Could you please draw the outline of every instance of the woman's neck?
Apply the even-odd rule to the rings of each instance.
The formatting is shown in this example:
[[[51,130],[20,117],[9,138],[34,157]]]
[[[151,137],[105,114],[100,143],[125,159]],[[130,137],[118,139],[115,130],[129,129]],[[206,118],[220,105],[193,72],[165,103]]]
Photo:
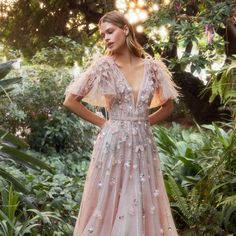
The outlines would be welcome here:
[[[130,65],[130,66],[134,65],[137,61],[138,58],[128,50],[123,50],[125,51],[122,51],[118,53],[113,54],[113,56],[112,56],[115,61],[118,65],[122,67],[124,65]]]

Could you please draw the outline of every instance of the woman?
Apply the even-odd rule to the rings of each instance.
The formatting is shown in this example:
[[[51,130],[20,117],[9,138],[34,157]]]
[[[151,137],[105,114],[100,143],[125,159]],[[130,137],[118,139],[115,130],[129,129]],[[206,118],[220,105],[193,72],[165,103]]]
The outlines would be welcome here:
[[[85,185],[79,214],[74,231],[74,236],[94,235],[99,236],[174,236],[178,235],[173,220],[164,184],[155,143],[149,126],[159,122],[167,117],[172,111],[173,107],[172,100],[178,95],[167,69],[164,64],[149,57],[144,59],[143,50],[136,40],[132,26],[128,23],[123,14],[116,11],[112,11],[103,16],[99,23],[100,32],[108,51],[107,55],[95,60],[89,68],[77,79],[70,84],[66,90],[65,106],[80,117],[102,128],[95,143]],[[79,102],[83,100],[93,105],[105,107],[109,115],[109,121],[90,111]],[[147,108],[160,106],[159,110],[150,115]]]

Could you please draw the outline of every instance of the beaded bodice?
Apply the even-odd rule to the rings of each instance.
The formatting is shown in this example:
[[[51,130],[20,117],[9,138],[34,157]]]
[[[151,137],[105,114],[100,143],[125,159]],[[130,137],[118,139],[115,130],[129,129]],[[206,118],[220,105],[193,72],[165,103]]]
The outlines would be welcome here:
[[[146,118],[148,114],[148,109],[153,95],[154,89],[154,81],[150,78],[152,77],[147,75],[150,70],[146,67],[150,66],[144,58],[144,74],[142,82],[140,86],[139,91],[134,92],[123,74],[113,60],[111,62],[114,67],[114,71],[116,91],[116,96],[112,97],[112,98],[109,102],[109,107],[108,111],[110,117],[121,117],[138,118],[136,117],[142,118]]]
[[[171,76],[163,62],[154,60],[151,58],[147,58],[143,59],[144,65],[144,76],[138,92],[134,92],[122,72],[116,64],[112,57],[105,56],[97,60],[95,60],[88,69],[77,78],[76,77],[68,87],[66,91],[83,97],[84,101],[96,106],[102,106],[107,108],[110,117],[141,117],[146,118],[148,114],[148,109],[151,107],[155,107],[163,104],[167,100],[171,98],[173,99],[177,97],[178,93],[175,89],[175,85],[172,81]]]

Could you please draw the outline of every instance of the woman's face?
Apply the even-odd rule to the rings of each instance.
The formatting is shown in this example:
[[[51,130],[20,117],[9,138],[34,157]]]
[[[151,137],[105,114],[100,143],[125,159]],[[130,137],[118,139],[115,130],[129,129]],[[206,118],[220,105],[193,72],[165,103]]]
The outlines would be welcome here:
[[[115,25],[107,22],[103,22],[100,26],[100,33],[102,37],[107,49],[111,52],[114,53],[122,49],[126,46],[126,36],[128,32],[128,30],[125,26],[124,30]]]

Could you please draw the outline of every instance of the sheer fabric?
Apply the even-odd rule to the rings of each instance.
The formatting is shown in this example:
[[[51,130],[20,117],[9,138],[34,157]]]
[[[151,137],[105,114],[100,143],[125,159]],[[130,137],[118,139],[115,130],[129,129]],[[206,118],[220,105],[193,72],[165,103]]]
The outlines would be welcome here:
[[[109,97],[117,95],[117,85],[121,91],[125,85],[124,82],[119,78],[123,75],[117,75],[117,67],[113,59],[110,57],[103,56],[103,58],[95,59],[87,70],[73,80],[67,88],[65,94],[70,93],[80,96],[84,97],[82,100],[94,106],[107,107],[107,102],[106,96]],[[155,90],[153,97],[149,106],[151,108],[160,106],[164,103],[169,99],[176,99],[178,96],[177,87],[172,80],[171,75],[164,63],[160,60],[154,60],[151,58],[145,58],[144,62],[148,67],[148,75],[144,75],[149,77],[149,79],[153,81],[153,87]],[[147,74],[145,69],[145,74]]]
[[[109,119],[100,131],[95,143],[87,176],[80,208],[74,231],[74,236],[85,236],[89,235],[100,236],[178,236],[171,212],[162,174],[156,145],[148,121],[149,108],[161,105],[169,99],[175,99],[178,95],[170,74],[163,63],[149,58],[144,58],[144,80],[139,92],[135,95],[119,68],[111,57],[103,57],[92,63],[88,70],[70,84],[65,91],[83,97],[83,100],[93,105],[106,107],[109,114]]]

